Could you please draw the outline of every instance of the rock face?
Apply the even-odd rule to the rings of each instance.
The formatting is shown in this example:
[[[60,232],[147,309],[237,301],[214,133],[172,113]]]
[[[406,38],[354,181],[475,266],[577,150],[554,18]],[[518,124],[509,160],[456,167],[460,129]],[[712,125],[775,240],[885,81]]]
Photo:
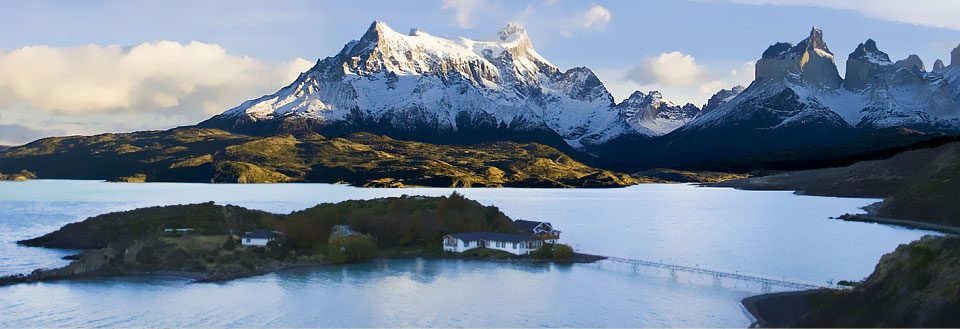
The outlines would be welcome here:
[[[740,94],[746,88],[739,85],[729,89],[723,89],[714,94],[707,102],[702,108],[702,112],[705,113],[713,110],[719,107],[723,104],[729,101],[734,97]]]
[[[311,130],[328,136],[360,131],[384,134],[399,138],[448,143],[466,143],[496,139],[535,141],[580,149],[626,135],[652,135],[666,133],[661,129],[642,129],[647,126],[666,127],[658,123],[628,122],[614,102],[613,97],[590,69],[578,67],[562,71],[537,53],[523,27],[509,23],[493,41],[440,38],[415,29],[405,36],[383,24],[375,21],[360,39],[348,43],[337,55],[322,59],[290,85],[271,95],[248,101],[199,125],[249,134],[270,134]],[[641,118],[657,120],[657,115]]]
[[[945,66],[942,60],[938,59],[934,62],[934,64],[932,70],[933,73],[940,73],[944,70]]]
[[[801,82],[808,85],[834,89],[838,88],[842,81],[834,62],[834,56],[827,47],[823,39],[823,32],[818,28],[814,27],[811,31],[809,37],[794,45],[787,43],[778,43],[768,48],[757,62],[756,67],[756,76],[758,81],[765,82],[777,82],[789,78],[797,82]]]

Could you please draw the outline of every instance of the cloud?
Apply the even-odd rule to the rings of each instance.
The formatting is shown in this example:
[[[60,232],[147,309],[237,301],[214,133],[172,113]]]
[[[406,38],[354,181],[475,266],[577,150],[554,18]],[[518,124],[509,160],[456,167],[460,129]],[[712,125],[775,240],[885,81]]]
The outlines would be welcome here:
[[[466,29],[472,28],[474,26],[471,20],[472,13],[480,4],[481,0],[442,0],[442,9],[453,9],[456,13],[456,17],[459,27]]]
[[[71,48],[59,48],[47,46],[31,46],[0,53],[0,106],[75,115],[120,112],[145,112],[172,115],[188,114],[199,117],[225,110],[254,95],[263,94],[289,82],[312,64],[301,57],[286,63],[268,64],[250,57],[230,55],[220,45],[195,42],[184,44],[168,41],[143,43],[133,47],[89,45]]]
[[[583,13],[579,21],[579,25],[584,28],[593,29],[597,29],[599,30],[605,28],[608,23],[612,20],[612,13],[606,8],[597,4],[593,4],[587,11]]]
[[[642,63],[628,72],[626,78],[642,85],[651,84],[658,84],[668,86],[682,86],[698,83],[703,73],[704,69],[701,65],[697,64],[693,56],[674,51],[669,53],[661,53],[659,56],[645,59]]]
[[[619,99],[625,98],[635,90],[647,91],[656,90],[661,91],[665,98],[681,104],[690,103],[701,105],[714,94],[721,89],[728,89],[738,85],[748,85],[754,78],[754,62],[732,63],[716,63],[709,66],[697,62],[694,56],[677,51],[662,53],[657,56],[644,59],[641,63],[624,74],[622,70],[598,70],[598,74],[613,95]]]
[[[846,0],[842,1],[832,0],[725,0],[732,3],[762,5],[813,6],[854,11],[870,17],[886,20],[918,25],[960,30],[960,19],[956,19],[960,13],[960,1],[952,0],[913,0],[909,1],[895,0]]]

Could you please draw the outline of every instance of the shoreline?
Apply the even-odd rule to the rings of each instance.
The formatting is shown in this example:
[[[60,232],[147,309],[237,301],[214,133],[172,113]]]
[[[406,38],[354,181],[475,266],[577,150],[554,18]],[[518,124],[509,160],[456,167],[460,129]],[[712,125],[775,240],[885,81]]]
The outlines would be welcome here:
[[[739,302],[753,318],[754,321],[749,328],[789,327],[811,310],[810,297],[828,289],[816,289],[811,290],[793,291],[763,294],[746,297]]]
[[[593,263],[608,258],[604,256],[576,253],[571,260],[528,259],[491,259],[453,255],[415,254],[388,255],[379,256],[362,262],[342,263],[329,263],[325,262],[308,264],[302,263],[296,263],[242,273],[220,277],[216,277],[213,273],[162,270],[154,271],[133,271],[122,273],[92,273],[39,277],[35,276],[38,271],[50,271],[58,269],[38,269],[28,274],[17,274],[0,277],[0,287],[28,283],[67,281],[89,278],[122,278],[145,277],[163,277],[187,279],[191,280],[190,284],[199,283],[210,283],[225,282],[264,275],[299,268],[339,265],[350,265],[379,260],[407,259],[458,260],[463,260],[502,263],[537,263],[574,264],[586,264]]]
[[[960,234],[960,227],[951,226],[912,220],[889,218],[873,216],[868,214],[846,214],[835,218],[840,220],[852,222],[873,223],[914,229],[918,229],[936,231],[941,233],[952,234],[956,235]]]

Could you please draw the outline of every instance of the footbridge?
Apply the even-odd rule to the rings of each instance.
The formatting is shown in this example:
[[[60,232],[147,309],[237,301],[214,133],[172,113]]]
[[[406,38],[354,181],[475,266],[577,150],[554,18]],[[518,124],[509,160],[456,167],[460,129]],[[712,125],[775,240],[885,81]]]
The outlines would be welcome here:
[[[727,272],[723,271],[690,266],[671,264],[660,262],[618,257],[611,257],[607,256],[605,261],[632,266],[635,270],[639,267],[645,267],[663,269],[670,271],[671,276],[675,276],[677,272],[681,272],[713,277],[714,282],[718,283],[722,279],[729,279],[757,283],[761,285],[764,291],[770,291],[772,286],[776,286],[791,289],[802,290],[824,288],[830,288],[835,289],[842,288],[835,285],[781,278],[770,277],[754,274],[749,274],[737,272]]]

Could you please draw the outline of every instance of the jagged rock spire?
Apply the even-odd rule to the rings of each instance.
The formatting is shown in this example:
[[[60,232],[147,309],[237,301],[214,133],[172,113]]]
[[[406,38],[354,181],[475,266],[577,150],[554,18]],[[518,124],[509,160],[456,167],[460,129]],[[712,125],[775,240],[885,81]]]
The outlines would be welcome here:
[[[756,62],[756,79],[763,82],[778,82],[798,76],[802,82],[808,85],[832,89],[838,88],[842,84],[842,79],[839,74],[833,56],[823,38],[823,31],[816,27],[812,27],[809,36],[794,46],[789,43],[778,43],[771,46],[764,52],[762,58]]]
[[[932,68],[932,72],[937,73],[941,72],[944,70],[945,66],[942,60],[941,59],[937,59],[934,63]]]

